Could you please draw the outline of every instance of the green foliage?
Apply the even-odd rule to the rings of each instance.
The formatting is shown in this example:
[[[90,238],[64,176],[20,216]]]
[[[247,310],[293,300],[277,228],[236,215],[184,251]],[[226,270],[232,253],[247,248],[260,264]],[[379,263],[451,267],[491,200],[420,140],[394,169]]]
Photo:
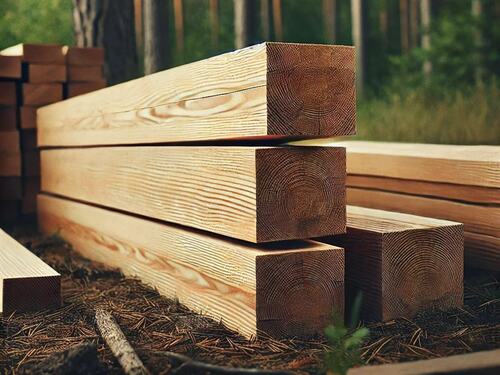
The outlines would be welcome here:
[[[362,327],[358,327],[358,323],[361,304],[361,293],[356,298],[353,306],[351,320],[349,328],[344,325],[343,319],[336,314],[333,317],[333,324],[328,326],[325,330],[325,334],[331,349],[325,353],[325,364],[329,371],[337,375],[344,375],[351,368],[362,363],[360,352],[360,348],[364,340],[369,334],[368,328]]]

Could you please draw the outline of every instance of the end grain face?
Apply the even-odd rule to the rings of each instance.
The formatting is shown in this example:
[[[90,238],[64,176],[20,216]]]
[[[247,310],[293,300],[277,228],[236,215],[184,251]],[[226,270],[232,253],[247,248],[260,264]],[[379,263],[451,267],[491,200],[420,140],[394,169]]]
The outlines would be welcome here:
[[[355,88],[355,54],[354,47],[279,43],[266,43],[267,51],[267,98],[269,135],[319,136],[323,137],[355,134],[356,93]]]
[[[54,103],[63,99],[63,88],[62,84],[58,83],[42,83],[38,84],[24,83],[22,87],[23,106],[41,106],[49,104]]]
[[[343,249],[335,247],[327,251],[311,251],[289,252],[285,254],[267,256],[263,255],[256,258],[257,290],[256,307],[257,329],[275,337],[305,336],[306,335],[321,334],[331,320],[331,315],[334,311],[343,316],[344,312],[344,253]]]
[[[67,63],[70,66],[83,66],[104,65],[104,49],[97,47],[74,47],[66,47],[65,51]]]
[[[22,72],[21,65],[21,61],[20,57],[16,56],[4,56],[0,55],[0,78],[17,79],[21,78]]]
[[[257,188],[257,242],[262,242],[298,238],[306,238],[345,233],[345,148],[319,148],[289,147],[287,148],[264,148],[256,150]]]
[[[63,46],[54,44],[19,44],[0,51],[0,55],[11,56],[17,56],[21,57],[22,61],[27,63],[44,64],[51,64],[64,65],[66,60],[63,51]]]

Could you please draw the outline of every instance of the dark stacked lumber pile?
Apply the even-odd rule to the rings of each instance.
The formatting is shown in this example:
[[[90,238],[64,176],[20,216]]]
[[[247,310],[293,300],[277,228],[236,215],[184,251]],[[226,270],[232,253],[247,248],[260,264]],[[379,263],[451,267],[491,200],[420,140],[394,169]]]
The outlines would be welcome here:
[[[499,271],[500,264],[500,146],[465,146],[410,144],[371,142],[340,142],[347,150],[347,199],[349,204],[445,219],[465,223],[465,265]]]
[[[104,49],[96,47],[76,47],[70,46],[65,48],[67,68],[66,98],[70,98],[75,96],[80,95],[104,88],[106,84],[103,67],[104,67]]]
[[[151,75],[42,108],[38,115],[39,143],[42,148],[42,193],[38,199],[40,228],[46,233],[57,232],[85,256],[113,266],[156,287],[162,293],[216,318],[248,337],[263,331],[274,336],[307,335],[322,332],[333,311],[344,312],[344,271],[363,278],[364,264],[374,284],[355,284],[352,290],[364,288],[371,294],[368,303],[377,307],[376,318],[409,315],[426,308],[460,306],[462,302],[463,229],[459,224],[422,218],[363,213],[371,218],[357,220],[355,213],[346,233],[345,170],[345,149],[341,147],[309,147],[275,146],[277,141],[349,135],[355,133],[355,100],[354,51],[351,47],[266,43]],[[344,267],[344,248],[352,245],[346,238],[360,241],[353,251],[351,269]],[[409,290],[412,276],[419,290]],[[308,240],[323,237],[329,244]],[[423,238],[429,246],[417,246]],[[368,264],[364,259],[379,259]],[[452,274],[443,281],[443,273]]]

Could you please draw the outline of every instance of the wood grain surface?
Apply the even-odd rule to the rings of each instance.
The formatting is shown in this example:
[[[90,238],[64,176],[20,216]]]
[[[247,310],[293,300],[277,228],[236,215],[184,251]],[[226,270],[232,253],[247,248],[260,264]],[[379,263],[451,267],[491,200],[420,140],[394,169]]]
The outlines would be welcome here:
[[[485,206],[462,203],[443,199],[431,198],[359,188],[347,188],[347,203],[353,205],[432,217],[464,223],[466,249],[465,247],[466,267],[483,267],[487,265],[489,269],[500,271],[500,247],[491,246],[500,239],[500,208],[496,206]]]
[[[42,168],[42,191],[48,192],[216,233],[253,242],[264,242],[289,239],[295,239],[342,233],[345,229],[345,150],[341,148],[241,147],[114,147],[102,148],[43,150],[41,154]]]
[[[0,107],[0,132],[16,130],[17,128],[17,109],[14,105],[9,107]]]
[[[20,138],[19,131],[15,130],[11,131],[4,131],[0,132],[0,153],[1,151],[12,152],[19,152],[20,148]],[[1,164],[1,160],[0,158],[0,162]]]
[[[99,82],[69,82],[66,87],[67,92],[66,94],[68,98],[71,98],[93,92],[102,89],[106,87],[106,82],[102,80]]]
[[[61,292],[60,275],[31,252],[15,240],[0,229],[0,313],[9,314],[15,311],[20,312],[59,307],[61,304]]]
[[[12,81],[0,81],[0,106],[17,106],[18,102],[18,97],[17,93],[16,82]]]
[[[347,317],[350,312],[348,307],[352,306],[358,293],[363,295],[362,317],[366,320],[388,320],[400,317],[411,317],[421,311],[434,308],[446,309],[463,306],[463,282],[464,242],[463,225],[458,223],[405,214],[351,206],[347,206],[347,234],[318,239],[345,248],[346,301]]]
[[[9,56],[17,56],[21,57],[22,61],[26,63],[41,64],[50,64],[65,65],[66,59],[63,53],[63,45],[47,44],[28,44],[19,44],[0,51],[0,55]]]
[[[22,101],[24,106],[41,106],[53,103],[59,101],[63,100],[63,88],[62,84],[58,83],[43,83],[38,84],[24,83],[22,85]]]
[[[105,56],[104,49],[99,47],[80,47],[68,46],[70,47],[65,47],[64,52],[66,56],[66,59],[68,66],[88,66],[103,65]]]
[[[229,139],[248,137],[319,137],[354,134],[355,130],[355,92],[354,51],[353,47],[278,43],[265,43],[164,71],[118,85],[78,98],[44,108],[39,112],[40,144],[44,146],[66,146],[120,144],[137,144]]]
[[[25,107],[23,106],[19,108],[20,126],[23,129],[32,129],[36,128],[36,118],[37,107]]]
[[[105,80],[103,70],[103,65],[97,65],[95,66],[68,66],[67,77],[68,82],[104,82]]]
[[[361,188],[408,194],[447,199],[466,203],[489,204],[500,205],[500,189],[480,186],[464,185],[403,179],[390,178],[373,176],[367,176],[351,174],[347,176],[346,184],[348,187]]]
[[[26,75],[26,81],[30,83],[61,83],[66,82],[67,76],[67,70],[65,65],[57,65],[35,64],[28,64],[25,69]]]
[[[21,154],[19,150],[15,151],[2,151],[0,148],[0,176],[22,176],[21,163]]]
[[[329,322],[333,309],[342,313],[344,297],[343,288],[343,249],[310,241],[285,242],[258,246],[176,226],[164,224],[68,200],[41,194],[38,199],[38,213],[40,229],[47,234],[58,233],[84,256],[122,270],[126,275],[139,277],[142,281],[154,287],[162,294],[171,298],[178,298],[180,302],[195,311],[201,311],[246,336],[256,335],[261,330],[273,336],[307,335],[321,332]]]
[[[4,56],[0,55],[0,78],[15,79],[20,79],[22,74],[21,65],[21,61],[20,57],[16,56]]]

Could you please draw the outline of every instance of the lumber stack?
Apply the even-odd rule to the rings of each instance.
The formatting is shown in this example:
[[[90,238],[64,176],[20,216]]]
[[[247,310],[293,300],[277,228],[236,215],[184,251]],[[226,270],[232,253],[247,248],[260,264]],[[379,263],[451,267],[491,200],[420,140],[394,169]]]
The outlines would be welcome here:
[[[346,164],[344,147],[309,147],[277,146],[277,141],[348,135],[355,133],[355,99],[354,52],[352,47],[267,43],[182,66],[41,108],[38,114],[38,142],[41,150],[42,192],[38,198],[39,226],[44,233],[58,233],[85,256],[121,269],[125,274],[136,276],[169,297],[176,297],[188,307],[206,313],[248,337],[264,332],[274,336],[308,335],[322,332],[334,311],[344,314],[344,271],[356,273],[356,265],[346,269],[343,247],[309,239],[314,238],[335,239],[346,232]],[[414,224],[400,224],[388,244],[383,234],[365,240],[374,242],[380,252],[371,254],[370,245],[359,249],[359,263],[364,258],[401,256],[400,268],[391,272],[375,263],[366,265],[383,276],[390,293],[372,297],[371,303],[378,303],[381,320],[394,315],[409,315],[426,308],[461,305],[462,231],[460,224],[413,218]],[[406,296],[412,271],[417,272],[418,290]],[[373,225],[382,228],[388,218],[373,216]],[[429,246],[414,245],[426,237]],[[371,290],[386,288],[386,284],[374,284]],[[445,271],[454,275],[443,281]],[[445,283],[434,291],[437,282]]]
[[[465,265],[499,271],[500,267],[500,146],[465,146],[409,144],[374,142],[342,142],[334,145],[347,147],[347,199],[349,204],[426,216],[464,223],[465,235]]]
[[[63,50],[66,56],[67,70],[67,83],[65,87],[66,98],[70,98],[104,88],[106,84],[103,67],[104,67],[104,49],[96,47],[80,47],[68,46]]]

